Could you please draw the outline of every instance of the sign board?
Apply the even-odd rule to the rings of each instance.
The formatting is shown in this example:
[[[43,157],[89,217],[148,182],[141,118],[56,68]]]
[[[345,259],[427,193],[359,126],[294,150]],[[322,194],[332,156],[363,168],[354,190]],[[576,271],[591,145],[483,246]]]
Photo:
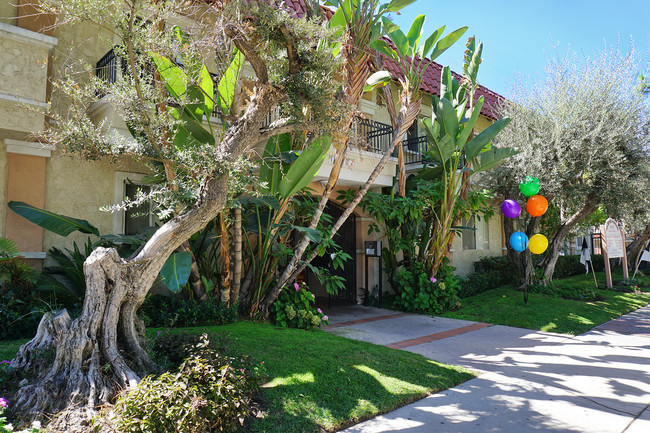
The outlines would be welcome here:
[[[625,245],[624,238],[620,229],[617,222],[612,219],[608,219],[605,224],[605,232],[604,230],[607,246],[607,254],[609,258],[620,258],[624,257],[625,253]]]
[[[610,258],[621,258],[623,267],[623,275],[625,279],[629,279],[627,264],[627,260],[625,240],[625,232],[614,219],[608,218],[604,225],[600,226],[600,228],[602,239],[602,245],[605,267],[607,286],[609,289],[613,286],[611,274],[611,269],[609,261]]]

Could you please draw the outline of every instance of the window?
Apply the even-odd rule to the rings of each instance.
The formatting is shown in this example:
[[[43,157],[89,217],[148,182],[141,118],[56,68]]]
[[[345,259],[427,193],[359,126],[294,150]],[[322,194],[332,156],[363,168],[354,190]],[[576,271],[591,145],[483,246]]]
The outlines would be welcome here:
[[[114,222],[113,233],[118,234],[133,235],[141,232],[148,227],[152,227],[154,222],[149,201],[137,206],[124,210],[114,212]],[[136,173],[115,172],[115,188],[114,201],[116,204],[120,203],[126,198],[134,198],[139,190],[148,194],[151,190],[151,186],[145,185],[141,182],[145,175]]]
[[[463,249],[470,250],[485,250],[489,249],[489,234],[487,221],[484,217],[479,219],[478,217],[474,216],[468,219],[464,218],[462,222],[463,227],[473,228],[471,229],[463,229],[462,238]]]

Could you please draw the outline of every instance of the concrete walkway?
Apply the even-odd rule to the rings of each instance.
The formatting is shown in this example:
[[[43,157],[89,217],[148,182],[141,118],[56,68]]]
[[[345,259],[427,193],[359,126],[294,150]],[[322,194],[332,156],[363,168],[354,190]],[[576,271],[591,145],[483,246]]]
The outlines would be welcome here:
[[[483,323],[402,313],[369,307],[354,306],[327,310],[331,324],[327,330],[333,334],[418,353],[435,360],[450,364],[459,364],[479,372],[480,376],[456,387],[430,396],[412,404],[346,429],[345,433],[395,432],[406,433],[506,432],[510,433],[543,432],[650,433],[650,305],[577,336],[548,333]]]

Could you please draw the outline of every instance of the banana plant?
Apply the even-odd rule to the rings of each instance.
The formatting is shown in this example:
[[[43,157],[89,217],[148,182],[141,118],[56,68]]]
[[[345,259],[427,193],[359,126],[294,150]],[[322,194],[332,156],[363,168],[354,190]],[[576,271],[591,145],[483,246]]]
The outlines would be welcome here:
[[[265,196],[259,198],[247,197],[240,199],[240,203],[252,205],[253,213],[247,228],[256,234],[258,241],[255,254],[251,247],[251,257],[256,257],[251,263],[253,267],[253,291],[251,299],[251,315],[256,313],[259,303],[266,295],[271,286],[273,277],[280,261],[284,247],[290,240],[291,232],[295,231],[305,235],[313,242],[321,242],[320,234],[318,230],[293,224],[294,218],[287,215],[291,202],[296,203],[295,196],[312,182],[315,176],[320,169],[330,149],[332,140],[328,133],[317,137],[300,152],[292,151],[292,142],[290,134],[282,134],[269,139],[265,147],[259,173],[260,189]]]
[[[44,210],[20,201],[10,201],[7,206],[17,214],[31,222],[45,229],[61,236],[66,237],[76,231],[86,234],[98,236],[103,241],[113,244],[126,243],[131,245],[135,243],[145,243],[144,239],[139,240],[134,237],[109,234],[101,235],[98,228],[87,221]],[[187,261],[188,252],[179,252],[171,255],[164,265],[160,272],[161,279],[172,292],[177,293],[184,287],[188,280],[192,261]]]
[[[432,117],[423,121],[428,142],[427,156],[433,161],[433,166],[425,168],[411,180],[413,186],[420,180],[440,180],[443,188],[442,200],[435,210],[436,216],[430,236],[425,248],[426,252],[425,265],[431,276],[435,275],[447,253],[454,235],[454,227],[458,219],[456,203],[466,192],[473,175],[493,168],[504,162],[505,159],[518,153],[514,148],[495,148],[490,144],[500,131],[508,125],[510,118],[500,118],[474,137],[474,131],[484,103],[483,95],[478,99],[474,105],[469,102],[473,97],[476,87],[475,83],[482,45],[475,49],[473,39],[471,37],[465,57],[464,72],[467,78],[462,84],[457,81],[448,67],[443,68],[441,76],[441,96],[432,95]]]
[[[466,31],[468,27],[462,27],[441,38],[446,26],[440,27],[423,41],[423,26],[425,22],[425,15],[420,15],[414,20],[406,35],[401,29],[395,28],[387,34],[390,39],[378,39],[371,44],[372,48],[390,58],[400,66],[402,76],[394,77],[386,71],[379,71],[369,77],[366,88],[367,90],[388,84],[390,80],[396,78],[404,89],[412,89],[411,99],[419,100],[420,87],[424,74],[433,61],[457,41]],[[397,144],[399,179],[399,193],[403,198],[406,194],[406,170],[402,143]]]

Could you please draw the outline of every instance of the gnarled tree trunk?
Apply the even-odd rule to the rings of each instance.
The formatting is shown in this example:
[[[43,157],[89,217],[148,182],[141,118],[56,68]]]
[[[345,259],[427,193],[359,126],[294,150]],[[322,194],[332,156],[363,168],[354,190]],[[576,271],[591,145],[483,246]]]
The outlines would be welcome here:
[[[84,264],[87,289],[81,317],[72,320],[65,310],[55,315],[47,313],[41,321],[36,338],[21,347],[11,366],[19,371],[33,370],[40,372],[34,381],[20,388],[13,406],[24,418],[33,419],[67,409],[76,409],[56,420],[58,430],[73,431],[93,416],[98,405],[109,403],[119,390],[135,386],[145,374],[154,370],[155,366],[144,348],[144,327],[136,314],[167,258],[177,248],[192,234],[204,227],[226,203],[227,176],[208,180],[198,205],[184,215],[175,218],[163,225],[137,255],[130,259],[122,259],[114,248],[96,248]],[[54,352],[51,365],[45,365],[49,360],[43,354],[45,350]]]

